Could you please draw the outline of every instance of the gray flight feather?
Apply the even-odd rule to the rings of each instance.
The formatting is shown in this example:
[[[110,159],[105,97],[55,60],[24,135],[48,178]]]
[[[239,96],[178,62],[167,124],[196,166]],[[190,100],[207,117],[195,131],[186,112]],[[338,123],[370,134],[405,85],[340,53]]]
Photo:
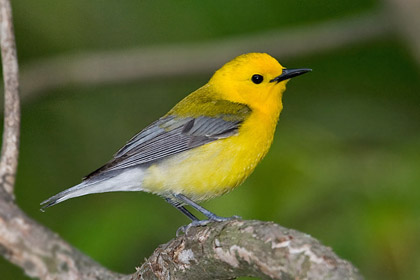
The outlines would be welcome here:
[[[116,153],[113,159],[105,165],[86,176],[85,179],[90,180],[102,179],[104,177],[122,169],[149,164],[211,142],[220,139],[226,138],[237,134],[239,127],[251,111],[246,105],[239,104],[244,107],[241,112],[247,112],[239,115],[221,114],[215,117],[200,116],[198,117],[179,117],[172,115],[166,116],[154,122],[132,138],[129,142]]]

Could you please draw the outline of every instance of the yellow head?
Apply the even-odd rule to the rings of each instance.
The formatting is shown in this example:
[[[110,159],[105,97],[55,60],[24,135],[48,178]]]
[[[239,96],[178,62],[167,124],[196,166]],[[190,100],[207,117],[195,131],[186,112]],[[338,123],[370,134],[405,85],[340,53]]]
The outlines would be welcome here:
[[[246,104],[253,109],[257,109],[264,112],[276,109],[281,109],[282,104],[281,102],[282,94],[286,88],[286,84],[290,78],[310,71],[310,69],[286,69],[275,59],[269,55],[264,53],[251,53],[241,55],[227,63],[214,74],[209,83],[222,98],[234,102]]]

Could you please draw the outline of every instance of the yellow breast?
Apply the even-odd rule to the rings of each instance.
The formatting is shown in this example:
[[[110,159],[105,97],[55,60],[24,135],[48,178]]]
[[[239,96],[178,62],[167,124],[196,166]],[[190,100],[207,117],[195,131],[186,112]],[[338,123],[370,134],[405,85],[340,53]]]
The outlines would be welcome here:
[[[218,140],[182,153],[164,160],[151,166],[146,170],[143,183],[143,190],[163,195],[170,192],[177,193],[181,193],[196,201],[201,201],[220,195],[229,191],[244,181],[252,172],[256,166],[267,153],[271,145],[279,113],[282,108],[279,108],[277,113],[266,114],[265,112],[254,111],[241,127],[237,135],[224,139]]]

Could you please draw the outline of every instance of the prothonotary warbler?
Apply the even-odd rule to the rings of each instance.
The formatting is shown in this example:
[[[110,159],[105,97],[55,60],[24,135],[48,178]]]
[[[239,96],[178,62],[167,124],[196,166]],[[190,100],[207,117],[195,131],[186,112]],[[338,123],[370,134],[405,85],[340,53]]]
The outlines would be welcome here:
[[[252,172],[270,148],[278,119],[282,108],[282,96],[289,79],[311,71],[311,69],[286,69],[275,59],[266,53],[250,53],[240,55],[217,70],[208,83],[186,97],[172,108],[167,114],[151,124],[136,135],[114,155],[113,159],[100,168],[86,176],[81,183],[59,193],[43,202],[43,209],[72,198],[89,194],[118,191],[142,191],[157,194],[190,218],[193,222],[200,223],[198,219],[183,206],[189,205],[205,215],[208,220],[221,221],[227,219],[216,215],[196,203],[216,197],[226,193],[242,183]]]

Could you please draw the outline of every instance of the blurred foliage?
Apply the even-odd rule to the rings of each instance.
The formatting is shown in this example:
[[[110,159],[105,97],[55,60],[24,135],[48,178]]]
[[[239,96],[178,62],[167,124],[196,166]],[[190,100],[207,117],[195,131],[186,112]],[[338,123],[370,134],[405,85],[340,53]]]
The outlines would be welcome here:
[[[247,219],[272,220],[282,225],[308,233],[334,249],[337,254],[355,264],[368,279],[420,279],[420,152],[420,85],[418,69],[398,38],[389,37],[369,43],[297,59],[279,58],[283,65],[291,67],[311,67],[314,71],[289,83],[284,99],[284,107],[272,149],[251,177],[237,191],[203,204],[221,216],[239,215]],[[210,75],[204,76],[191,75],[182,79],[151,80],[123,85],[61,88],[32,102],[23,104],[21,153],[16,192],[18,204],[31,216],[58,233],[76,247],[107,267],[120,272],[129,273],[160,244],[173,237],[177,228],[189,221],[159,197],[143,193],[116,193],[92,195],[68,201],[43,213],[39,212],[39,202],[58,192],[79,182],[80,178],[107,161],[132,135],[163,114],[188,93],[205,83]],[[377,1],[297,1],[293,0],[281,1],[84,1],[21,0],[12,2],[20,63],[67,52],[126,48],[174,42],[201,41],[275,28],[302,25],[334,18],[343,17],[378,8]],[[26,279],[20,270],[0,259],[1,279]]]

